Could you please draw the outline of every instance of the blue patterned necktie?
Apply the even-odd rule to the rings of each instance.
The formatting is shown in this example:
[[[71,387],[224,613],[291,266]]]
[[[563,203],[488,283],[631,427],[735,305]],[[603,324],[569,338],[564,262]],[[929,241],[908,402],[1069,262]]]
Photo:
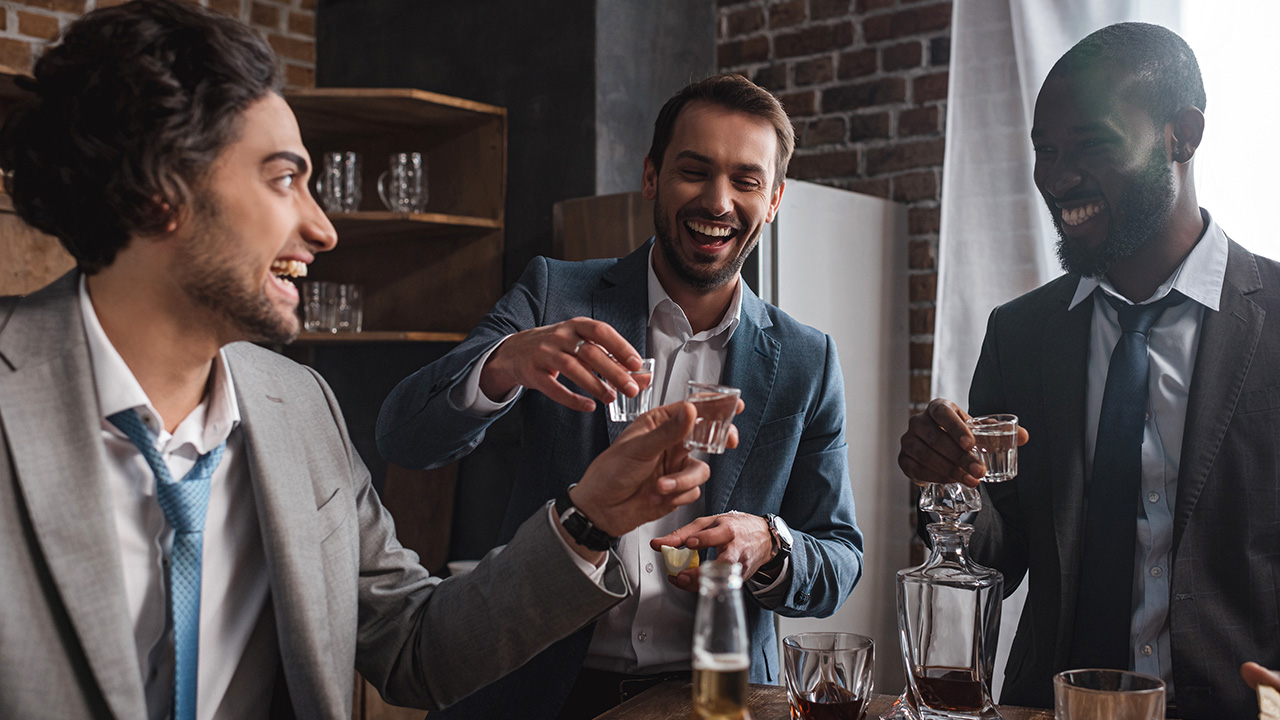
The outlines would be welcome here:
[[[1137,518],[1140,505],[1143,434],[1148,410],[1149,368],[1148,345],[1149,331],[1165,309],[1183,302],[1186,297],[1172,290],[1164,299],[1144,305],[1131,305],[1099,292],[1117,312],[1122,333],[1110,358],[1099,420],[1083,530],[1080,582],[1069,667],[1129,669]]]
[[[194,720],[196,713],[202,552],[203,533],[210,492],[211,477],[220,462],[225,446],[225,441],[199,458],[189,473],[179,482],[174,482],[168,468],[155,445],[155,438],[133,409],[112,414],[107,419],[127,436],[140,451],[155,475],[158,503],[175,532],[168,572],[169,623],[173,630],[175,666],[172,712],[172,720]]]

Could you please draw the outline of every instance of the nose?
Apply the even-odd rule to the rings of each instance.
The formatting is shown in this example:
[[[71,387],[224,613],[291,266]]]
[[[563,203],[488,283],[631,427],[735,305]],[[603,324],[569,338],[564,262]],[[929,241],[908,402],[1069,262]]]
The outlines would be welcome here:
[[[705,184],[701,196],[703,208],[715,216],[727,215],[733,211],[732,188],[730,179],[722,176],[715,176]]]
[[[1042,171],[1038,163],[1036,175],[1041,176],[1039,183],[1042,189],[1055,198],[1063,198],[1082,183],[1082,174],[1071,157],[1063,156],[1050,163]]]
[[[312,196],[308,192],[305,197],[300,229],[302,237],[315,252],[325,252],[331,250],[336,246],[338,239],[336,230],[327,216]]]

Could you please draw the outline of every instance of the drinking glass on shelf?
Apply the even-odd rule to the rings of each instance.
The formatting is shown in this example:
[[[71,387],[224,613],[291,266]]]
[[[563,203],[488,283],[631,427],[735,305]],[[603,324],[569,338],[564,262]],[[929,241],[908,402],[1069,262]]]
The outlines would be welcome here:
[[[985,482],[1003,482],[1013,479],[1018,473],[1017,456],[1017,439],[1018,419],[1016,415],[1008,414],[996,414],[974,417],[967,421],[967,425],[975,440],[974,448],[978,453],[981,461],[988,470],[982,479]]]
[[[332,332],[336,326],[336,284],[324,281],[305,281],[300,283],[301,303],[303,318],[303,330],[310,332]]]
[[[1134,672],[1108,669],[1066,670],[1054,676],[1055,720],[1163,720],[1165,716],[1165,683],[1158,678]]]
[[[316,179],[316,193],[320,204],[328,213],[348,213],[357,211],[362,197],[361,157],[358,152],[325,152],[322,161],[322,168]]]
[[[792,717],[797,720],[861,720],[865,716],[873,685],[874,643],[871,638],[857,634],[836,632],[812,632],[786,636],[783,641],[783,671]]]
[[[610,420],[614,422],[630,422],[651,408],[653,390],[652,383],[655,360],[651,358],[643,358],[641,369],[634,371],[628,371],[632,379],[640,389],[636,396],[629,398],[618,391],[613,402],[609,406],[609,412]]]
[[[377,190],[382,201],[389,211],[400,213],[417,213],[422,212],[427,202],[428,190],[426,174],[427,168],[423,154],[416,152],[392,153],[389,158],[389,169],[380,175],[377,182]]]
[[[725,452],[730,428],[736,413],[740,389],[711,383],[689,381],[686,386],[685,400],[694,404],[697,414],[694,427],[683,443],[687,449],[704,451],[711,454],[721,454]]]
[[[362,328],[363,306],[363,290],[360,285],[352,284],[340,284],[336,286],[335,309],[335,317],[334,332],[360,332]]]

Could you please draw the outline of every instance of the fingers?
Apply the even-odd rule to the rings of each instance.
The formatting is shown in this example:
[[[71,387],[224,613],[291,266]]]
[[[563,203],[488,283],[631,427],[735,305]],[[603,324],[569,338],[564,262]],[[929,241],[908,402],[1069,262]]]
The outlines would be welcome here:
[[[1246,662],[1241,666],[1240,671],[1243,680],[1248,684],[1250,688],[1256,689],[1260,685],[1264,685],[1274,687],[1280,690],[1280,673],[1266,668],[1259,664],[1254,662]]]
[[[940,398],[931,401],[927,410],[910,418],[907,431],[900,440],[899,466],[908,477],[917,482],[962,482],[972,487],[977,485],[986,468],[972,453],[973,438],[965,424],[968,414],[949,401]]]
[[[657,505],[673,503],[672,497],[683,495],[691,490],[695,490],[709,479],[710,471],[709,466],[704,462],[688,457],[682,468],[676,472],[665,475],[659,479],[656,485],[656,490],[651,499],[652,504]],[[674,503],[681,505],[686,503]]]
[[[688,536],[701,530],[715,521],[715,516],[705,516],[697,518],[684,526],[679,528],[665,536],[653,539],[650,544],[652,549],[656,551],[660,550],[662,545],[666,545],[674,547],[685,547],[685,540]]]
[[[696,411],[692,404],[685,402],[676,402],[656,408],[642,415],[619,435],[613,446],[620,448],[628,455],[639,458],[657,458],[664,450],[682,447],[682,442],[692,429],[696,416]]]
[[[603,353],[614,366],[624,368],[620,375],[615,372],[614,376],[620,381],[614,384],[619,387],[627,382],[626,370],[639,370],[641,366],[641,357],[634,347],[611,326],[606,323],[588,318],[580,317],[566,322],[576,333],[578,337],[595,346],[594,350]],[[585,344],[578,354],[580,355],[588,349]]]

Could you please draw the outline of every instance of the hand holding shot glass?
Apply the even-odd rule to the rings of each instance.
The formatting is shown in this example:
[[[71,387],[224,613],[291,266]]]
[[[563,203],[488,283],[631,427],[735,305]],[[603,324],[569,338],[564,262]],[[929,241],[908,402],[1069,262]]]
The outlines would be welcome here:
[[[1013,479],[1018,473],[1017,453],[1018,417],[1011,414],[997,414],[974,417],[968,420],[966,425],[974,437],[974,448],[980,460],[986,468],[986,473],[981,479],[985,482],[1003,482]]]

